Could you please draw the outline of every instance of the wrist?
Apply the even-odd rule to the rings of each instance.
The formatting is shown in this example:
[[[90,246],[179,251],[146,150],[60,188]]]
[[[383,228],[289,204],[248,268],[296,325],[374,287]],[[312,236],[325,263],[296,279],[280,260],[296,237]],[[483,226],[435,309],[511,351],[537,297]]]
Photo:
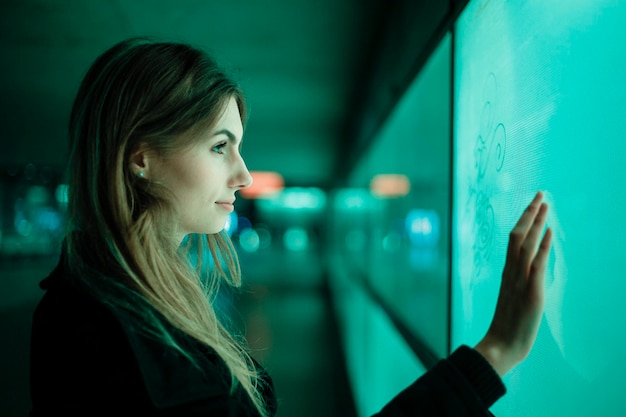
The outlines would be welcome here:
[[[474,391],[481,399],[484,405],[488,408],[506,393],[506,389],[502,380],[495,371],[479,352],[465,345],[461,345],[448,357],[448,361],[462,374],[472,387]]]
[[[505,376],[511,369],[517,365],[518,361],[509,354],[509,350],[501,344],[486,336],[473,348],[483,356],[501,378]]]

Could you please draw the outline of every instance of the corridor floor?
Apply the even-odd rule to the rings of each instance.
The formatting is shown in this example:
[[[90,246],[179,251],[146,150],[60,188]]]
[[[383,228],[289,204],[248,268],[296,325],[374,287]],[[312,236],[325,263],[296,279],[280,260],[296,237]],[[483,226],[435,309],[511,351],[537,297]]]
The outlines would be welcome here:
[[[266,366],[273,378],[279,402],[278,417],[355,417],[355,412],[348,383],[336,324],[320,261],[314,253],[282,253],[242,256],[242,265],[245,285],[235,298],[246,337],[256,359]]]

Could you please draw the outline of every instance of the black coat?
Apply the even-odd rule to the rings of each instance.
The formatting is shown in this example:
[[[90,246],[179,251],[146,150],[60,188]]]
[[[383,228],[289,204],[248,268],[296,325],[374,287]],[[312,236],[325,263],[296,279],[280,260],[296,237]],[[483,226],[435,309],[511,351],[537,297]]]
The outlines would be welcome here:
[[[179,353],[134,331],[129,322],[73,285],[68,271],[62,263],[39,285],[47,291],[34,312],[31,342],[31,390],[32,404],[31,417],[113,415],[190,417],[195,416],[228,417],[251,417],[259,415],[242,388],[231,394],[227,367],[215,353],[180,339],[194,354],[202,371]],[[504,386],[489,364],[475,351],[464,345],[393,399],[376,417],[432,416],[477,417],[489,416],[488,408],[504,393]],[[263,392],[270,410],[275,414],[276,404],[271,379],[260,367],[267,385]]]

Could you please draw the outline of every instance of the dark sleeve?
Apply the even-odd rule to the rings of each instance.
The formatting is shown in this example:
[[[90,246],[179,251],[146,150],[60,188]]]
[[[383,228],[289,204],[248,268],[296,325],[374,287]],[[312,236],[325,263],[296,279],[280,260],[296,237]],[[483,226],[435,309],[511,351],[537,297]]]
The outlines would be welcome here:
[[[402,417],[417,416],[424,417],[428,416],[439,417],[483,417],[492,415],[487,409],[505,393],[505,388],[500,378],[487,361],[479,353],[467,346],[461,346],[446,359],[442,360],[426,373],[392,400],[378,413],[373,417]]]

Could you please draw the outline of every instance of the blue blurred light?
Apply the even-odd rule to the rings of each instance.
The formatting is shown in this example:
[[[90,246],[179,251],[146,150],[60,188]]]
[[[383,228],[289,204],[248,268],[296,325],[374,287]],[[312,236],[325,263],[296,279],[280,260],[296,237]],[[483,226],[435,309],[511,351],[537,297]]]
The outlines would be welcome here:
[[[259,207],[265,210],[289,209],[292,210],[322,210],[326,205],[326,194],[322,189],[314,187],[305,188],[297,187],[286,188],[281,192],[274,195],[268,198],[258,200]]]
[[[291,227],[285,231],[283,237],[283,241],[284,245],[288,250],[293,251],[303,251],[307,249],[309,245],[309,237],[307,232],[305,229],[298,227]]]
[[[402,244],[402,238],[401,234],[395,231],[391,231],[382,239],[382,247],[388,252],[397,252],[401,248]]]
[[[241,233],[247,229],[251,228],[252,226],[251,222],[247,217],[241,216],[238,219],[238,232]]]
[[[268,228],[267,228],[263,226],[257,226],[256,229],[257,233],[259,237],[259,249],[265,249],[269,247],[271,245],[272,237],[271,233]]]
[[[438,253],[437,248],[431,247],[423,247],[419,248],[415,247],[409,248],[409,264],[414,271],[424,271],[429,270],[435,267],[438,259]]]
[[[55,191],[55,197],[57,201],[58,202],[62,204],[67,204],[68,202],[68,188],[69,188],[67,184],[62,184],[58,185]]]
[[[234,231],[238,230],[238,217],[235,211],[234,211],[229,214],[229,215],[226,221],[224,228],[229,237],[233,235]]]
[[[440,235],[440,223],[438,214],[434,210],[414,209],[407,214],[405,222],[405,227],[410,241],[413,246],[422,247],[433,247],[438,244]]]
[[[242,249],[248,252],[254,252],[258,251],[260,245],[260,241],[259,234],[252,228],[245,228],[239,235],[239,243]]]
[[[343,189],[337,191],[335,195],[335,208],[340,210],[345,209],[355,209],[366,208],[367,204],[371,197],[370,191],[365,189],[359,188],[349,188]]]
[[[62,224],[61,217],[59,213],[55,210],[49,207],[43,207],[37,211],[37,218],[36,223],[46,230],[54,232],[60,229]]]

